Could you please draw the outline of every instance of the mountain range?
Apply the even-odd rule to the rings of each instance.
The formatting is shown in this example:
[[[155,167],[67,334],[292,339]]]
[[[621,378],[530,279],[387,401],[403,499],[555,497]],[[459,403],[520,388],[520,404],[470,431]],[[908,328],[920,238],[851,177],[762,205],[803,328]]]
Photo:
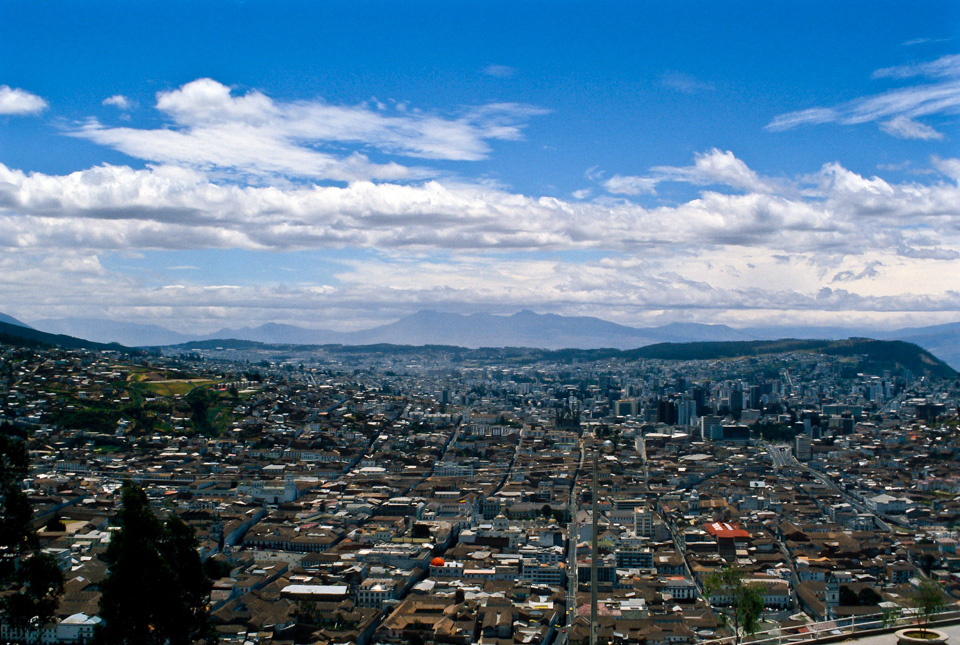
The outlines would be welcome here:
[[[955,368],[960,368],[960,323],[886,331],[849,327],[754,327],[737,329],[721,324],[675,323],[653,327],[631,327],[588,316],[571,317],[554,314],[539,314],[526,310],[510,315],[497,315],[485,313],[460,314],[431,311],[421,311],[388,324],[353,332],[308,329],[292,325],[269,323],[255,327],[225,328],[211,334],[183,334],[156,325],[131,323],[91,318],[69,318],[37,320],[29,326],[51,333],[71,335],[102,343],[114,342],[129,346],[174,345],[197,340],[233,339],[275,344],[323,344],[366,345],[384,343],[403,345],[454,345],[464,347],[533,347],[547,349],[578,348],[586,349],[599,348],[631,349],[659,343],[770,340],[785,338],[808,339],[837,339],[863,337],[885,340],[901,340],[917,344]],[[27,326],[13,318],[0,314],[0,321]]]
[[[275,344],[329,344],[362,345],[385,343],[405,345],[440,344],[472,348],[509,346],[551,349],[604,347],[627,349],[663,342],[750,340],[753,336],[727,326],[686,323],[674,323],[659,327],[635,328],[592,317],[570,317],[553,314],[539,314],[526,310],[507,316],[479,313],[465,315],[425,310],[374,328],[351,332],[309,329],[287,324],[269,323],[255,327],[224,328],[212,333],[188,335],[157,326],[90,318],[39,319],[31,326],[52,333],[69,334],[102,342],[109,340],[132,346],[170,345],[199,340],[233,339]]]

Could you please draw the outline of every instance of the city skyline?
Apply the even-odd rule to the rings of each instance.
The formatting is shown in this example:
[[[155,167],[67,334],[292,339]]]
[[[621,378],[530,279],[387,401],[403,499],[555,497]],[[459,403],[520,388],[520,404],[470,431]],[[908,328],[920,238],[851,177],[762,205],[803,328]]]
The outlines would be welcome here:
[[[420,310],[509,313],[525,308],[566,315],[589,315],[636,327],[679,321],[730,324],[868,325],[882,329],[960,320],[960,161],[956,146],[960,83],[956,6],[946,3],[848,5],[767,6],[762,4],[583,7],[572,3],[511,5],[285,4],[210,2],[187,8],[158,3],[74,5],[17,3],[6,10],[0,53],[5,61],[0,86],[0,310],[24,320],[77,316],[155,323],[184,333],[275,322],[356,331]]]

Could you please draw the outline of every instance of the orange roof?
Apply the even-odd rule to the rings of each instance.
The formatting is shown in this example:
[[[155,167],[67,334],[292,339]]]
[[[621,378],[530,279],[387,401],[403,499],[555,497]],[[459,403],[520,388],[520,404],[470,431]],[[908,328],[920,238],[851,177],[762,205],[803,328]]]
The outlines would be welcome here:
[[[749,538],[749,533],[741,528],[738,524],[726,522],[713,522],[705,525],[705,530],[710,534],[718,538]]]

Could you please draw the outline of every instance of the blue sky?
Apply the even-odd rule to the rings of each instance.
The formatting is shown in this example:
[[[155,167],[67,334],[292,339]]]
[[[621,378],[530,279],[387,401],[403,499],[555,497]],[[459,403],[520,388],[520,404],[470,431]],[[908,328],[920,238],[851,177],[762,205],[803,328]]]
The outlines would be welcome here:
[[[960,114],[960,9],[955,2],[834,3],[308,2],[11,2],[0,19],[0,310],[28,320],[69,315],[126,319],[190,332],[271,321],[341,329],[365,328],[423,308],[509,313],[518,309],[602,317],[635,326],[681,320],[733,324],[859,324],[886,327],[960,319],[960,170],[957,121]]]

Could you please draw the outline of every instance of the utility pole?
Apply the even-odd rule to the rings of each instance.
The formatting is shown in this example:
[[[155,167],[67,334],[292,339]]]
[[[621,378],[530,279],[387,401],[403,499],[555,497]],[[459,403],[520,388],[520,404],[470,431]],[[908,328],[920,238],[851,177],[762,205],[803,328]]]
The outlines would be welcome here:
[[[568,528],[568,541],[569,545],[567,579],[567,613],[566,624],[569,630],[573,628],[576,620],[577,612],[577,606],[576,601],[578,589],[577,544],[576,518],[578,511],[577,491],[573,491],[571,502],[572,511],[571,518]]]
[[[598,460],[599,448],[595,434],[593,449],[592,503],[592,534],[591,557],[591,612],[590,635],[590,645],[596,645],[598,633],[598,526]]]

